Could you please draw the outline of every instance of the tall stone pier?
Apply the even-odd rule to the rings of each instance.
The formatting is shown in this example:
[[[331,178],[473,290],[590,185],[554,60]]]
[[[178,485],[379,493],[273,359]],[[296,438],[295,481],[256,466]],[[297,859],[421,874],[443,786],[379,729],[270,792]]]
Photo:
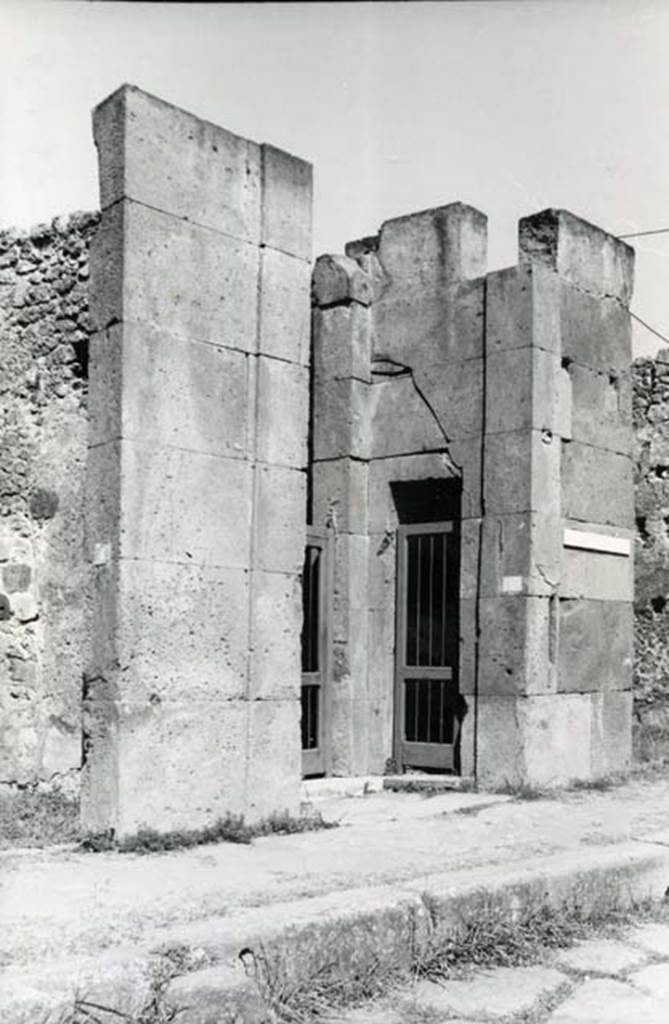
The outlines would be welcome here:
[[[88,597],[90,645],[84,682],[84,753],[83,820],[86,828],[126,834],[148,825],[159,829],[197,827],[229,812],[251,818],[298,806],[300,771],[300,574],[305,542],[311,219],[311,167],[283,151],[249,142],[127,85],[95,109],[94,132],[99,161],[102,220],[91,254],[90,426],[87,475],[87,542],[91,579]]]
[[[567,212],[548,210],[520,222],[518,266],[486,274],[486,218],[476,210],[458,203],[385,222],[378,235],[349,244],[345,255],[320,257],[314,270],[313,526],[331,532],[335,551],[332,633],[331,726],[332,761],[336,774],[442,767],[475,776],[485,784],[552,784],[600,777],[629,764],[631,725],[633,554],[629,302],[632,290],[633,252],[628,246]],[[452,721],[445,729],[437,723],[445,708]]]

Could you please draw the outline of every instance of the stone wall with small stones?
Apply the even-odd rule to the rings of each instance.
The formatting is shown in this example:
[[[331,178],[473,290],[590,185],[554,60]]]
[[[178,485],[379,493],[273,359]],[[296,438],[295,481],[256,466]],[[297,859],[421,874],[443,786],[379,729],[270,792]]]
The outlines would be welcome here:
[[[83,474],[86,451],[87,414],[86,410],[88,333],[88,248],[99,214],[77,213],[26,232],[0,231],[0,343],[2,350],[0,441],[0,755],[0,783],[24,786],[60,781],[76,786],[81,757],[80,705],[83,650]]]
[[[653,359],[637,360],[633,366],[634,394],[634,423],[636,434],[636,541],[635,564],[635,743],[637,759],[669,758],[669,349],[664,349]]]

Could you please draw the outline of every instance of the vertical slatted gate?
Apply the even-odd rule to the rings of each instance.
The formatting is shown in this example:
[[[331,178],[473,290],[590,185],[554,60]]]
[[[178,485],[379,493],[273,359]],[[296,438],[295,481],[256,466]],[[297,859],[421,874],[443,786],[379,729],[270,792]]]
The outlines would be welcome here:
[[[323,774],[327,768],[326,732],[327,720],[327,655],[328,619],[329,547],[327,535],[308,530],[302,579],[303,621],[301,646],[302,656],[302,715],[301,722],[302,744],[302,771],[304,776]]]
[[[400,526],[398,533],[398,570],[395,705],[395,741],[396,759],[400,765],[451,771],[455,766],[455,749],[459,728],[456,712],[458,695],[457,672],[458,640],[458,575],[455,564],[456,552],[454,527],[452,521]]]

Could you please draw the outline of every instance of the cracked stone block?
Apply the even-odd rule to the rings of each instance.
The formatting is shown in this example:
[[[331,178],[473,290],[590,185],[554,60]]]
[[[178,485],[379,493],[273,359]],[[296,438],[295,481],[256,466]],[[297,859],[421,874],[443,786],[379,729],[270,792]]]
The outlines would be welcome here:
[[[480,435],[483,429],[484,415],[484,372],[482,359],[455,360],[446,365],[424,362],[414,366],[413,378],[417,389],[430,408],[442,434],[450,441],[469,435]]]
[[[446,441],[439,419],[425,399],[422,390],[418,390],[410,375],[389,378],[374,384],[368,393],[371,400],[371,443],[369,449],[371,457],[376,459],[424,452],[445,447]],[[403,414],[398,417],[398,409],[403,409]]]
[[[620,690],[630,689],[632,685],[633,657],[633,607],[631,603],[609,600],[569,599],[559,598],[559,643],[558,688],[560,692],[578,692]]]
[[[559,991],[568,980],[563,973],[548,967],[499,968],[488,972],[479,972],[471,979],[439,982],[421,981],[415,986],[414,995],[416,1005],[433,1012],[453,1016],[459,1014],[466,1018],[479,1017],[494,1019],[503,1019],[515,1014],[527,1013],[544,1000]]]
[[[556,592],[561,579],[562,543],[562,519],[558,516],[545,515],[541,513],[520,512],[503,515],[488,515],[483,520],[481,579],[481,595],[488,597],[498,597],[506,594],[519,593],[528,596],[540,596],[547,597]]]
[[[612,297],[627,306],[632,296],[634,273],[634,249],[625,242],[565,210],[548,209],[522,219],[519,223],[519,263],[542,263],[580,290],[598,297]]]
[[[352,377],[367,383],[371,382],[372,331],[370,311],[356,304],[322,309],[315,309],[313,313],[313,335],[314,343],[313,364],[315,381],[321,382]]]
[[[93,120],[94,135],[99,157],[101,206],[103,210],[124,198],[129,198],[219,231],[255,243],[260,242],[260,147],[188,112],[180,109],[131,85],[124,85],[96,107]]]
[[[585,981],[556,1009],[548,1019],[548,1024],[620,1024],[639,1021],[645,1024],[664,1024],[666,1020],[666,1003],[644,995],[630,985],[616,980],[602,979]]]
[[[394,533],[400,523],[391,488],[392,483],[429,480],[459,480],[459,470],[448,452],[437,452],[378,459],[369,463],[369,496],[368,500],[369,518],[368,530],[370,534]],[[470,445],[464,442],[454,442],[449,451],[458,454],[463,471],[463,506],[466,501],[473,503],[478,494],[476,486],[478,464],[477,458],[480,454],[480,445]],[[471,493],[466,487],[471,487]]]
[[[623,942],[605,939],[593,939],[579,944],[572,948],[558,953],[556,959],[557,966],[586,974],[599,974],[616,975],[637,966],[646,959],[646,953]]]

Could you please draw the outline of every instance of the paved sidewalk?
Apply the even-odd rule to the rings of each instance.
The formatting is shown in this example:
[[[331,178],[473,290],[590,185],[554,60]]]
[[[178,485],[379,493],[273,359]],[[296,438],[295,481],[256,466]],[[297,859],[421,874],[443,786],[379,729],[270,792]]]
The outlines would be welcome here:
[[[423,1024],[427,1020],[452,1024],[488,1024],[495,1021],[541,1024],[666,1024],[669,1019],[669,924],[646,923],[626,929],[620,937],[591,939],[552,956],[541,966],[506,968],[477,972],[467,979],[442,982],[420,981],[376,1003],[346,1013],[334,1014],[328,1019],[332,1024]]]
[[[83,978],[107,999],[126,991],[135,1004],[146,994],[146,968],[167,949],[184,948],[224,971],[245,944],[269,941],[304,961],[336,945],[354,959],[367,942],[395,952],[407,949],[411,928],[431,914],[426,897],[448,917],[450,908],[483,892],[514,891],[514,898],[533,899],[552,888],[558,897],[572,886],[651,886],[659,894],[669,885],[669,796],[666,780],[636,780],[607,792],[576,791],[552,799],[517,801],[494,795],[454,792],[428,798],[418,793],[379,793],[357,798],[325,800],[319,806],[324,818],[341,822],[334,830],[257,839],[252,846],[221,844],[150,856],[81,853],[73,849],[6,851],[0,855],[0,1019],[9,1023],[39,1019],[13,1013],[27,992],[39,1007],[43,998],[65,998]]]

